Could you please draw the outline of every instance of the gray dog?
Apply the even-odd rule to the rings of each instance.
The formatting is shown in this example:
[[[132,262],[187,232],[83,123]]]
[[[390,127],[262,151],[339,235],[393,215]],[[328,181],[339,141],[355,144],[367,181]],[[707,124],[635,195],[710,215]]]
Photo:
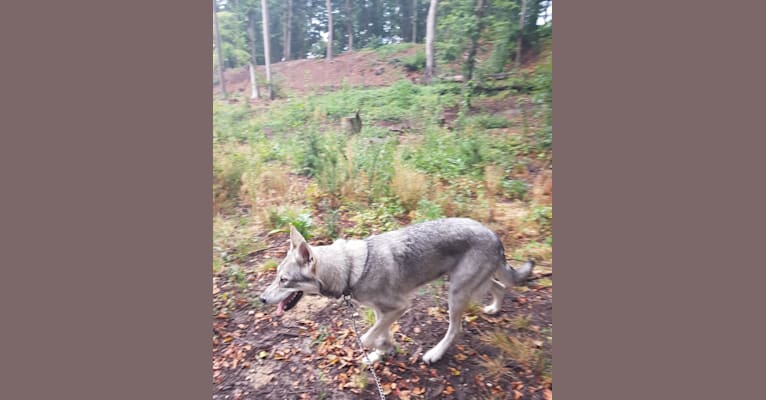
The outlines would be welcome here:
[[[507,285],[518,285],[524,282],[532,271],[534,263],[529,261],[516,271],[507,264],[502,243],[494,232],[476,221],[463,218],[448,218],[413,225],[394,231],[372,236],[363,240],[336,240],[332,245],[311,247],[291,225],[289,251],[278,267],[276,277],[261,296],[262,303],[277,304],[277,316],[295,306],[304,293],[317,294],[337,298],[348,294],[355,303],[371,307],[376,317],[375,324],[360,338],[365,346],[377,350],[369,356],[373,362],[394,349],[394,340],[389,328],[409,307],[411,295],[418,287],[432,281],[445,274],[449,275],[449,327],[443,339],[423,356],[423,361],[429,364],[439,360],[461,330],[461,317],[470,300],[489,291],[493,301],[482,310],[492,315],[500,309]]]

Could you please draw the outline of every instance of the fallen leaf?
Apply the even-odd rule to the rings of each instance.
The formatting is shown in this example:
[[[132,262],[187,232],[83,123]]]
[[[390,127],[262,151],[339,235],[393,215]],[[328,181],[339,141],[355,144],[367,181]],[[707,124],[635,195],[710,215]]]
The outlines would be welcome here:
[[[381,385],[384,396],[385,395],[387,395],[391,394],[392,391],[391,384],[383,384]]]
[[[552,391],[549,389],[545,389],[543,392],[543,398],[546,400],[552,400]]]
[[[454,393],[455,390],[454,389],[452,386],[447,386],[442,393],[446,394],[447,395]]]

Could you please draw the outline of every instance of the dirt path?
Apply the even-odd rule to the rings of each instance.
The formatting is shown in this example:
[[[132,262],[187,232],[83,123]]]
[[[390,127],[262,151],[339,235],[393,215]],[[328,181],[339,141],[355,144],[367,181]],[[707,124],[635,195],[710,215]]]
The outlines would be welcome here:
[[[362,354],[356,345],[348,310],[340,301],[313,296],[304,297],[293,310],[288,311],[280,318],[271,316],[274,307],[261,307],[256,297],[273,278],[273,271],[259,272],[251,268],[267,258],[280,258],[287,248],[283,246],[257,255],[248,263],[248,287],[243,290],[222,273],[214,277],[216,317],[213,326],[213,399],[368,399],[376,396],[373,379],[358,361]],[[394,335],[400,348],[397,355],[375,366],[389,399],[467,399],[482,398],[505,399],[545,399],[552,397],[550,370],[552,343],[552,281],[540,279],[506,297],[501,313],[490,318],[473,308],[463,319],[464,332],[435,366],[425,366],[419,357],[439,341],[447,329],[445,289],[449,282],[439,281],[419,289],[410,310],[394,326]],[[222,294],[227,294],[228,307],[222,303]],[[274,238],[275,243],[286,243],[286,238]],[[366,322],[360,322],[360,332],[368,326]],[[359,320],[365,320],[363,310]]]

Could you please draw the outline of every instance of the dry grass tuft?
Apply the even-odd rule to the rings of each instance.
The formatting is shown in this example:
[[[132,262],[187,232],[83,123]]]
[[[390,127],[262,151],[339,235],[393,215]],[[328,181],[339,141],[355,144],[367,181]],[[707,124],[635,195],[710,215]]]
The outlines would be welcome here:
[[[533,200],[536,204],[543,205],[552,205],[552,170],[544,170],[539,173],[533,182],[531,191]]]
[[[429,184],[429,180],[427,176],[397,161],[394,165],[394,173],[391,184],[391,187],[394,193],[399,199],[402,205],[408,212],[416,209],[419,201],[426,195]]]
[[[480,356],[478,364],[486,370],[486,377],[493,381],[496,381],[503,377],[514,378],[514,376],[511,369],[506,366],[507,362],[506,357],[502,354],[493,358],[485,354]]]
[[[521,364],[530,366],[535,364],[538,360],[539,356],[539,352],[537,348],[531,340],[526,340],[522,341],[499,330],[496,330],[488,334],[484,334],[481,338],[485,342],[494,346],[501,350],[503,354]]]
[[[500,183],[504,176],[504,172],[503,169],[495,165],[489,165],[485,167],[484,174],[485,178],[484,183],[486,191],[486,196],[489,212],[488,219],[491,221],[495,219],[496,197],[501,188]]]

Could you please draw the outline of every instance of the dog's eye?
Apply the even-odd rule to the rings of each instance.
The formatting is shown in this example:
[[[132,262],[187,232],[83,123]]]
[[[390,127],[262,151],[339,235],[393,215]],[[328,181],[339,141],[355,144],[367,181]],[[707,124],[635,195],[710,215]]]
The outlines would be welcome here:
[[[284,284],[285,283],[289,280],[288,279],[284,277],[282,277],[281,279],[280,277],[280,282]]]

